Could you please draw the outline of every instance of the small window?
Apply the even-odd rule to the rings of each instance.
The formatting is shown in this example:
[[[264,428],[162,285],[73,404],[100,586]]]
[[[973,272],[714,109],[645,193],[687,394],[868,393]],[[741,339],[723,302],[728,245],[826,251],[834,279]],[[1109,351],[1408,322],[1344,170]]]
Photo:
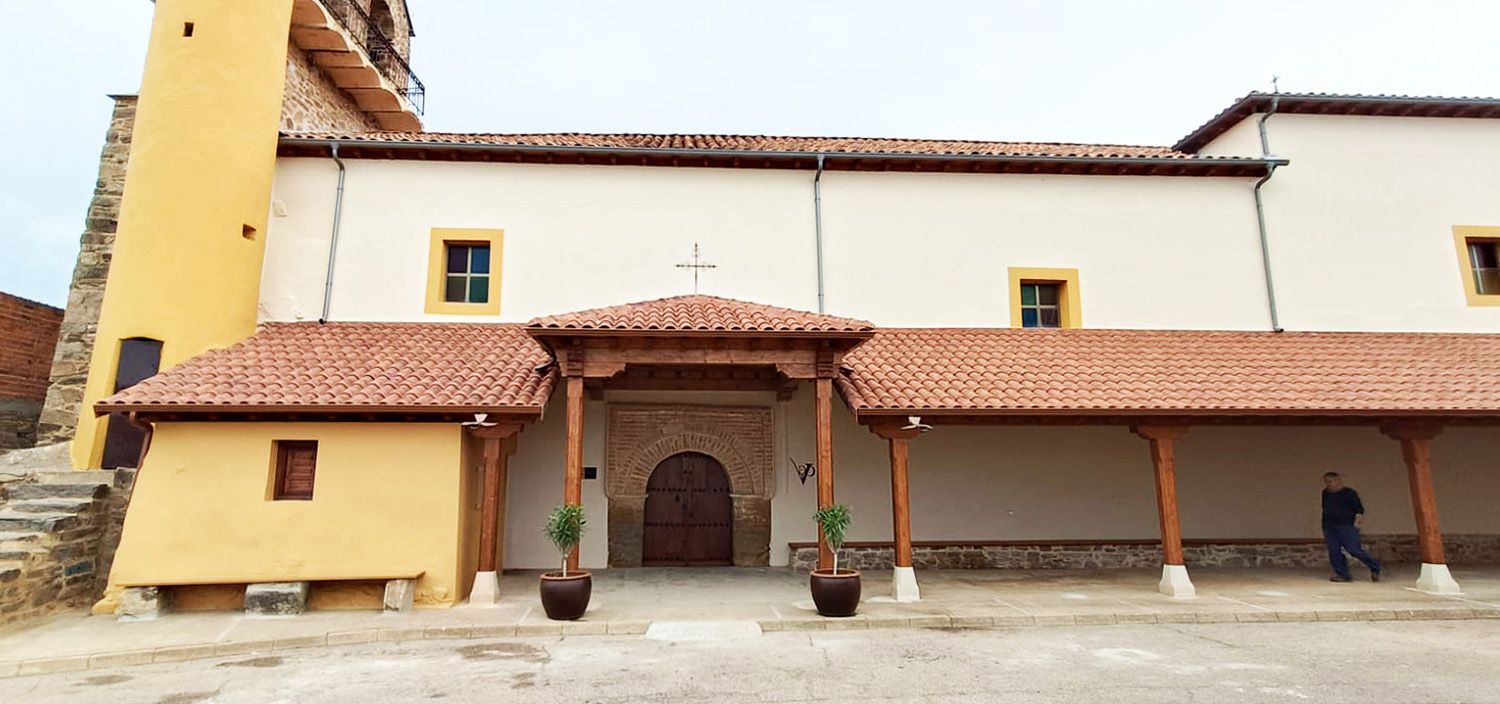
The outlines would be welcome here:
[[[489,296],[490,264],[490,245],[484,244],[446,243],[446,260],[444,302],[488,304]]]
[[[275,485],[273,495],[274,500],[311,500],[313,496],[317,456],[317,441],[276,441],[276,466]]]
[[[1489,240],[1469,239],[1466,244],[1476,293],[1480,295],[1500,295],[1500,240]]]
[[[1021,304],[1021,323],[1023,328],[1062,328],[1061,305],[1060,301],[1061,283],[1022,283],[1020,288]]]

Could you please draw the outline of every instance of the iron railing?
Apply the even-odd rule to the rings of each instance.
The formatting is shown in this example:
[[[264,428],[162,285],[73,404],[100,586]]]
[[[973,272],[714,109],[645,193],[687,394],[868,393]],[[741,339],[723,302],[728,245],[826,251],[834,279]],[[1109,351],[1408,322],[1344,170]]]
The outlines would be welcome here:
[[[323,0],[323,4],[350,34],[374,65],[405,97],[420,116],[425,110],[425,86],[414,73],[394,43],[374,21],[366,10],[359,6],[357,0]]]

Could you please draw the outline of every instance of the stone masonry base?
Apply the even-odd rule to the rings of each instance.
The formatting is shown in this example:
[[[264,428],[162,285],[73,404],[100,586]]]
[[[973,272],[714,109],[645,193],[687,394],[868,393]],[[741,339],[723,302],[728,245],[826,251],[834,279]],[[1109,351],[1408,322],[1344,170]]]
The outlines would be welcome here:
[[[1162,564],[1160,545],[1154,541],[1124,540],[1105,543],[1077,541],[1026,542],[1022,541],[919,542],[913,544],[913,566],[919,569],[1080,569],[1155,568]],[[1186,562],[1190,566],[1223,567],[1319,567],[1327,562],[1327,551],[1321,539],[1292,539],[1255,541],[1239,540],[1209,541],[1185,541]],[[1500,564],[1500,534],[1457,534],[1445,536],[1446,556],[1450,564]],[[840,554],[840,565],[860,570],[890,570],[893,566],[893,553],[889,543],[847,543]],[[1366,535],[1364,545],[1377,559],[1397,563],[1421,562],[1415,535]],[[809,571],[817,562],[816,544],[791,543],[791,566],[800,571]]]

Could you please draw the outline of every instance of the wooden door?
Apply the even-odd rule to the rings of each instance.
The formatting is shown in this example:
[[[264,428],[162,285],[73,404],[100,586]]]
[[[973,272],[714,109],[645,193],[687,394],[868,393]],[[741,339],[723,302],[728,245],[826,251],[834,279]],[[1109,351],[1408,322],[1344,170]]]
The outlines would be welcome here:
[[[727,474],[719,461],[701,453],[685,452],[666,459],[655,468],[648,481],[645,508],[642,564],[648,566],[703,566],[732,564],[732,502]]]

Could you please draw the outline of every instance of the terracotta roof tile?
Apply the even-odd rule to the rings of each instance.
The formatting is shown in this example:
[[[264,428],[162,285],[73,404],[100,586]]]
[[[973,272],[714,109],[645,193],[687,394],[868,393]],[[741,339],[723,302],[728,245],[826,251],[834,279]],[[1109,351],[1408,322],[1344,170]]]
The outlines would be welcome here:
[[[846,357],[847,374],[838,383],[855,412],[887,410],[1034,413],[1174,412],[1259,413],[1500,412],[1500,335],[1462,334],[972,329],[883,329]]]
[[[452,408],[540,412],[555,382],[552,373],[538,370],[550,361],[549,354],[516,324],[285,323],[269,324],[248,339],[225,349],[207,352],[98,403],[100,411],[176,407],[224,408],[251,407],[401,410],[406,409]]]
[[[1115,158],[1177,158],[1190,160],[1203,158],[1164,146],[925,139],[698,134],[580,133],[541,133],[517,134],[412,132],[296,132],[283,135],[288,139],[336,139],[434,145],[471,145],[642,150],[771,152],[776,153],[876,154],[927,156],[985,156]]]
[[[770,333],[845,334],[866,335],[875,328],[869,322],[704,295],[686,295],[636,303],[607,307],[533,319],[526,326],[534,334],[544,334],[551,331],[620,331],[698,333]]]

